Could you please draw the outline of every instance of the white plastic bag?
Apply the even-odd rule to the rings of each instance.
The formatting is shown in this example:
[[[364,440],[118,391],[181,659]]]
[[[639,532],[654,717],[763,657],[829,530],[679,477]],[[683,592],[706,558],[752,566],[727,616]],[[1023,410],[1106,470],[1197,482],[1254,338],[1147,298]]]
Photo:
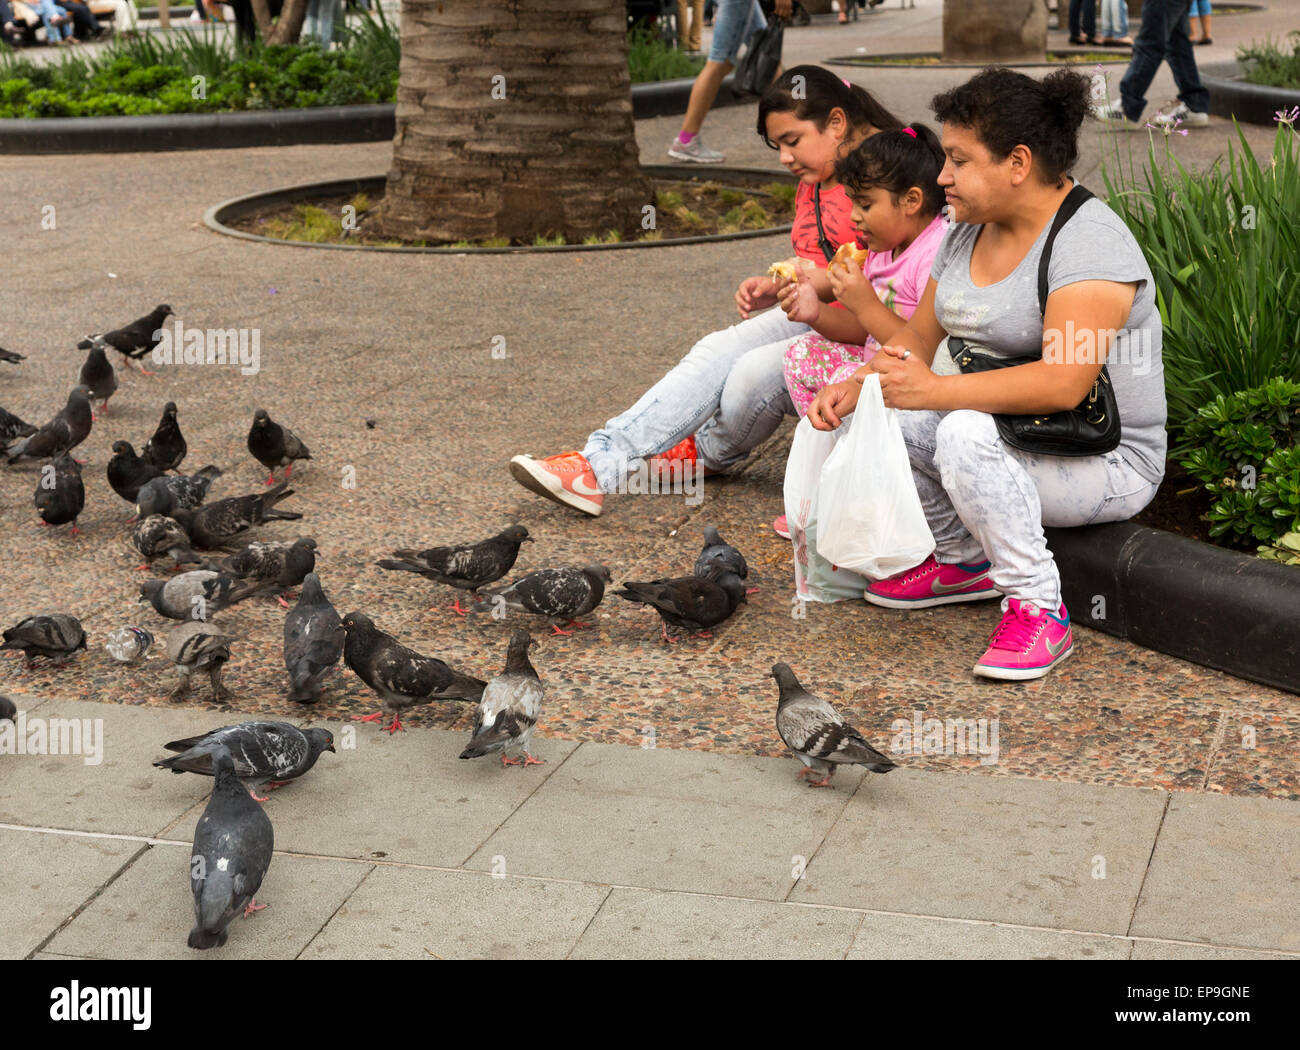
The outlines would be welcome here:
[[[842,442],[851,415],[838,430],[825,432],[814,429],[806,417],[797,425],[788,460],[784,483],[785,512],[794,550],[796,594],[801,600],[828,603],[862,598],[867,582],[863,576],[834,566],[817,552],[818,525],[815,514],[822,468],[835,447]]]
[[[884,407],[878,375],[872,374],[865,379],[849,433],[837,443],[822,467],[815,514],[821,556],[838,565],[878,581],[920,565],[935,549],[935,543],[921,507],[896,411]]]

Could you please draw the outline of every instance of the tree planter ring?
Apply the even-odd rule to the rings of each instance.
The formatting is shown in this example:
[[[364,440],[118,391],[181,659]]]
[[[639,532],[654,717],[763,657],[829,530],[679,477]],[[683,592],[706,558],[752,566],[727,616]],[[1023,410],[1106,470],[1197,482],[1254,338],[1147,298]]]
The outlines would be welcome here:
[[[241,239],[275,245],[314,249],[458,255],[471,254],[501,254],[641,249],[698,244],[766,237],[789,233],[791,224],[733,233],[703,235],[619,243],[486,247],[432,247],[321,243],[273,238],[230,227],[227,223],[272,206],[289,204],[310,199],[383,191],[387,176],[380,175],[299,185],[246,195],[219,203],[207,209],[203,216],[203,223],[216,232]],[[641,172],[652,177],[715,181],[728,185],[727,175],[744,176],[746,188],[753,189],[749,183],[760,178],[767,182],[796,183],[796,179],[785,171],[750,167],[701,167],[680,165],[642,165]]]
[[[905,60],[924,58],[940,59],[940,51],[853,55],[834,57],[823,60],[823,64],[829,66],[841,66],[860,69],[906,69],[932,71],[946,69],[982,69],[992,63],[954,62],[914,63]],[[1073,66],[1128,65],[1131,57],[1129,51],[1113,49],[1113,56],[1100,62],[1030,61],[1008,60],[999,64],[1012,68],[1057,68]],[[1107,50],[1098,46],[1097,51]]]
[[[1275,124],[1275,114],[1280,110],[1289,110],[1300,105],[1300,89],[1274,87],[1249,83],[1242,79],[1242,68],[1234,61],[1208,65],[1201,70],[1201,78],[1210,95],[1210,112],[1215,115],[1235,119],[1241,122],[1268,126]]]

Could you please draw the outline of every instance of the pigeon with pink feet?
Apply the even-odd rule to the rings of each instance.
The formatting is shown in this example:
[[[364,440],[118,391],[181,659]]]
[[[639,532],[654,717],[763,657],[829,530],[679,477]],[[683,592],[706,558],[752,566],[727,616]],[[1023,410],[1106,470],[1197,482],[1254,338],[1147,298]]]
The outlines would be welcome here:
[[[528,649],[536,642],[526,630],[518,629],[511,634],[506,663],[502,673],[487,683],[479,704],[471,739],[460,755],[460,759],[476,758],[491,754],[500,754],[503,766],[540,764],[543,760],[532,757],[528,751],[528,744],[539,715],[544,694],[542,683],[528,656]],[[512,759],[508,757],[510,751],[517,751],[520,758]]]
[[[477,595],[478,589],[503,578],[515,564],[522,542],[534,542],[523,525],[513,525],[497,535],[476,543],[429,548],[425,550],[401,549],[393,551],[390,559],[381,560],[376,564],[387,570],[412,572],[439,583]],[[452,608],[458,615],[467,615],[457,599]]]
[[[827,787],[839,765],[862,765],[872,772],[883,774],[895,768],[895,763],[871,746],[839,713],[830,703],[806,691],[786,663],[776,663],[770,673],[780,686],[776,719],[777,731],[783,741],[803,764],[800,778],[816,773],[823,775],[821,780],[806,782],[813,787]]]

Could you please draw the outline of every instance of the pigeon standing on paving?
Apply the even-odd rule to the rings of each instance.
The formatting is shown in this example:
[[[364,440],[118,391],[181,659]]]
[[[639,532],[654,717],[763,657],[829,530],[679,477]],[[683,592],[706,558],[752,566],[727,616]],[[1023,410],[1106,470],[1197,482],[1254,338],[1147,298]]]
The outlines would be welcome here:
[[[37,427],[27,423],[17,416],[0,407],[0,444],[7,444],[19,438],[25,437],[36,433]]]
[[[871,746],[839,713],[830,703],[806,692],[786,663],[776,663],[770,675],[778,682],[780,690],[775,723],[780,737],[805,766],[798,775],[802,778],[813,772],[823,774],[823,780],[806,782],[813,787],[828,786],[839,764],[862,765],[872,772],[884,774],[895,768],[895,763]]]
[[[57,457],[81,444],[91,431],[93,417],[86,387],[78,386],[71,391],[64,408],[43,426],[30,435],[11,444],[7,450],[8,462],[31,461]]]
[[[214,757],[224,747],[233,758],[235,775],[249,786],[249,794],[259,802],[266,801],[255,794],[255,789],[267,785],[273,789],[300,777],[312,769],[323,751],[335,752],[332,733],[322,728],[301,729],[288,723],[273,721],[246,721],[192,737],[165,743],[166,749],[180,754],[153,762],[154,767],[169,769],[176,774],[187,772],[209,776],[215,775]]]
[[[222,747],[212,757],[215,779],[212,795],[196,827],[190,863],[190,877],[196,922],[188,937],[187,946],[201,950],[226,944],[229,924],[238,913],[246,918],[266,905],[257,906],[255,896],[271,863],[274,844],[273,827],[264,809],[251,799],[238,780],[235,762],[230,752]]]
[[[483,599],[470,608],[476,612],[495,610],[525,611],[551,618],[554,632],[564,635],[572,633],[561,628],[553,621],[566,621],[566,626],[583,627],[590,625],[579,622],[577,618],[590,612],[599,605],[604,595],[605,585],[611,582],[610,570],[601,564],[580,569],[571,567],[547,569],[528,574],[506,586],[485,591]]]
[[[717,563],[743,580],[749,575],[746,561],[738,549],[726,543],[715,526],[709,526],[704,529],[704,546],[697,558],[694,569],[694,575],[702,577],[707,576],[713,565]]]
[[[283,596],[301,584],[307,574],[314,570],[317,545],[313,537],[299,538],[295,543],[262,542],[249,544],[221,563],[221,568],[232,576],[258,585],[259,593],[277,593],[277,600],[285,609],[290,607]]]
[[[98,340],[93,343],[81,368],[78,383],[87,388],[92,402],[92,413],[94,402],[99,402],[101,414],[107,415],[107,403],[118,387],[116,370],[105,354],[105,344]]]
[[[277,466],[286,466],[285,480],[291,475],[294,460],[312,459],[310,451],[292,431],[272,421],[265,409],[257,409],[247,442],[250,453],[271,472],[266,485],[272,485],[275,481],[274,473]]]
[[[167,636],[166,655],[180,670],[180,681],[168,698],[174,701],[182,700],[191,688],[191,675],[197,671],[207,670],[214,700],[221,702],[229,702],[230,694],[221,683],[222,669],[231,656],[230,644],[234,639],[218,627],[205,621],[191,620],[172,629]]]
[[[325,595],[317,575],[312,571],[304,578],[299,601],[286,615],[284,627],[284,659],[290,682],[288,699],[300,703],[313,703],[320,699],[323,678],[338,662],[342,656],[346,635],[340,617]]]
[[[274,505],[293,494],[293,490],[286,489],[287,481],[262,493],[230,498],[201,506],[194,510],[173,509],[172,516],[184,526],[197,547],[210,549],[227,546],[241,537],[252,528],[269,520],[299,520],[303,516],[299,513],[279,510]]]
[[[132,545],[147,561],[139,569],[148,569],[148,561],[166,554],[170,556],[177,567],[187,564],[201,564],[200,556],[191,548],[188,535],[182,526],[172,518],[157,514],[153,514],[139,519],[135,524],[132,535]]]
[[[155,478],[141,487],[137,496],[137,514],[142,518],[156,513],[169,516],[176,510],[192,510],[202,504],[213,481],[222,475],[222,471],[214,465],[210,465],[189,476],[180,475]]]
[[[136,504],[140,489],[147,483],[161,476],[164,472],[137,456],[133,446],[129,442],[120,440],[113,443],[112,448],[113,454],[107,465],[107,479],[115,493],[132,505]]]
[[[85,505],[85,492],[80,468],[75,459],[65,453],[53,462],[42,467],[41,474],[34,493],[34,505],[44,524],[48,526],[56,526],[72,523],[71,535],[77,535],[79,531],[76,522]]]
[[[173,312],[169,305],[162,304],[146,315],[121,328],[99,335],[91,335],[77,344],[79,349],[88,349],[97,342],[102,342],[122,353],[126,364],[130,365],[134,361],[143,374],[155,374],[144,369],[142,362],[144,356],[151,353],[161,342],[161,330],[164,322]]]
[[[36,657],[42,657],[60,663],[66,662],[79,650],[86,650],[86,635],[79,620],[69,614],[52,614],[26,617],[16,625],[4,631],[0,650],[19,650],[23,652],[29,666]]]
[[[710,637],[708,629],[725,621],[746,598],[745,586],[736,574],[715,564],[707,577],[690,576],[641,582],[627,580],[616,594],[629,601],[653,606],[660,615],[664,641],[672,641],[665,627],[669,624],[686,629],[703,637]]]
[[[528,754],[528,743],[539,715],[544,692],[542,684],[528,657],[528,648],[535,643],[526,630],[515,630],[511,637],[504,671],[487,683],[478,708],[471,740],[459,757],[463,760],[500,752],[503,766],[539,764],[543,761]],[[506,752],[518,749],[523,761],[509,759]]]
[[[146,443],[141,453],[141,459],[164,472],[177,469],[187,454],[187,444],[180,430],[177,418],[177,405],[173,402],[169,402],[165,405],[163,415],[154,434]]]
[[[0,362],[16,364],[26,359],[24,355],[6,349],[0,348]]]
[[[255,582],[238,580],[226,574],[198,568],[164,580],[159,579],[143,582],[139,588],[139,602],[148,601],[160,615],[177,620],[204,620],[250,596],[258,590]]]
[[[515,564],[522,542],[533,542],[525,526],[513,525],[494,537],[472,544],[431,548],[421,551],[402,549],[393,551],[391,559],[380,560],[377,564],[384,569],[412,572],[451,587],[476,593],[478,589],[504,577]],[[457,598],[453,605],[454,611],[461,615],[466,615]]]
[[[382,711],[368,716],[355,716],[357,721],[375,721],[391,717],[390,733],[402,728],[399,716],[402,709],[436,699],[461,700],[475,702],[481,698],[485,682],[456,672],[440,659],[423,655],[402,645],[394,638],[379,630],[366,615],[354,611],[343,618],[343,626],[346,631],[344,658],[346,665],[381,697]]]

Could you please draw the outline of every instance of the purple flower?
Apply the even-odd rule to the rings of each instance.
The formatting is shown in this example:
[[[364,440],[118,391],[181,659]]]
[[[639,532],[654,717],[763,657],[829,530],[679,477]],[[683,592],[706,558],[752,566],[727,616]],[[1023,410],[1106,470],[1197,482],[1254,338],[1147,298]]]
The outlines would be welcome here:
[[[1289,110],[1283,109],[1275,112],[1275,122],[1280,124],[1293,125],[1300,117],[1300,106],[1296,106]]]

